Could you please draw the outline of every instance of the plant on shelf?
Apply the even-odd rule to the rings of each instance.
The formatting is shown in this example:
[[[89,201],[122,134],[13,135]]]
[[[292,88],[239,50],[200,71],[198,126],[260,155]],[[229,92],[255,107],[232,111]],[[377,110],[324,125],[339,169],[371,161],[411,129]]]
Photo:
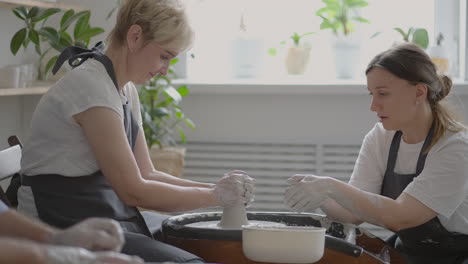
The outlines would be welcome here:
[[[360,16],[358,10],[367,6],[368,2],[364,0],[321,0],[326,6],[321,8],[315,13],[322,19],[320,26],[320,30],[331,30],[335,36],[333,45],[336,71],[336,77],[342,79],[354,78],[356,70],[355,63],[359,59],[360,51],[360,40],[352,33],[356,31],[356,22],[361,23],[370,23],[368,20]]]
[[[303,43],[300,41],[305,37],[309,35],[315,34],[315,32],[308,32],[301,34],[294,32],[289,38],[294,46],[298,46]],[[268,51],[269,54],[273,56],[277,55],[278,51],[277,52],[277,48],[270,48]],[[285,41],[281,41],[280,43],[282,46],[287,45],[288,41],[288,40],[283,40]]]
[[[195,126],[190,119],[185,116],[180,105],[181,101],[189,92],[187,86],[183,85],[176,88],[173,85],[171,79],[175,77],[174,71],[170,68],[168,72],[168,76],[158,75],[152,78],[147,84],[142,86],[139,91],[144,128],[148,147],[155,145],[161,148],[168,146],[177,146],[177,140],[174,131],[177,131],[178,138],[180,142],[185,143],[186,137],[181,125],[185,124],[194,130]],[[177,63],[178,59],[173,59],[170,64],[171,66]]]
[[[402,37],[405,42],[411,42],[416,44],[425,49],[428,47],[429,43],[429,39],[427,30],[423,28],[416,28],[410,27],[406,32],[401,28],[397,27],[393,29],[402,35]]]
[[[95,27],[91,27],[89,23],[91,12],[87,10],[75,13],[73,9],[68,10],[62,15],[59,26],[56,28],[46,24],[47,20],[52,16],[62,11],[57,8],[42,9],[37,7],[28,8],[23,6],[12,9],[15,16],[24,21],[25,26],[16,32],[12,38],[10,44],[10,50],[15,56],[22,46],[26,49],[31,42],[35,45],[35,49],[39,57],[38,79],[45,79],[49,70],[51,69],[58,57],[58,55],[49,58],[43,70],[42,62],[52,49],[60,53],[65,48],[69,46],[77,46],[87,48],[92,38],[104,32],[103,28]],[[69,27],[75,22],[72,35],[68,31]],[[35,27],[41,22],[38,27]]]
[[[304,72],[308,62],[311,48],[309,44],[301,40],[305,37],[316,33],[314,32],[308,32],[301,34],[295,32],[289,36],[289,40],[280,42],[281,46],[286,46],[288,42],[292,42],[288,49],[285,62],[287,71],[290,74],[301,74]],[[270,55],[274,56],[278,53],[276,48],[270,48],[268,52]]]
[[[139,92],[139,96],[141,104],[141,110],[144,132],[153,162],[158,169],[177,176],[182,175],[183,165],[183,159],[185,152],[185,148],[175,148],[179,142],[186,143],[186,136],[183,129],[184,124],[190,128],[195,130],[195,124],[184,114],[180,105],[181,101],[189,92],[187,86],[183,85],[176,88],[173,85],[171,79],[176,77],[172,67],[179,59],[173,59],[170,64],[168,76],[158,75],[152,78],[147,84],[140,87]],[[176,164],[169,164],[172,162]]]
[[[39,56],[41,62],[47,51],[43,51],[41,46],[41,42],[43,42],[43,38],[41,38],[42,28],[45,24],[49,17],[61,11],[60,9],[56,8],[41,9],[37,7],[33,7],[29,9],[23,6],[19,6],[12,10],[13,14],[24,22],[24,27],[17,31],[13,36],[10,42],[10,49],[13,55],[16,55],[22,46],[25,50],[31,42],[35,45],[35,49]],[[41,64],[39,64],[38,75],[38,79],[42,80],[44,76],[42,71]],[[36,28],[36,25],[41,22],[42,22],[39,29]]]
[[[368,5],[367,1],[363,0],[321,0],[326,5],[315,13],[322,18],[322,22],[319,29],[331,29],[335,35],[342,34],[346,36],[355,31],[355,26],[354,22],[365,23],[370,23],[368,20],[358,15],[357,10]]]

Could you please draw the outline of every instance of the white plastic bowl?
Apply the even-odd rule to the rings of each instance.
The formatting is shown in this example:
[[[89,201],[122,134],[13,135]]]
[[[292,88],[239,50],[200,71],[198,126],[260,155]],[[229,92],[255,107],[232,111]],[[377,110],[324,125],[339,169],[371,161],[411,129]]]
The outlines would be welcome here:
[[[325,234],[326,229],[317,227],[298,227],[294,226],[280,227],[248,226],[243,226],[242,231],[242,242],[244,255],[251,260],[260,262],[281,263],[313,263],[319,261],[322,257],[324,252]]]

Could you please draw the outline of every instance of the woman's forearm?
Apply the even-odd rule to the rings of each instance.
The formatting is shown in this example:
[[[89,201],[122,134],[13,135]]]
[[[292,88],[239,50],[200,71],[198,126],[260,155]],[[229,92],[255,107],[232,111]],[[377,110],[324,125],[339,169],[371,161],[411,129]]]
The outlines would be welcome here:
[[[320,208],[327,216],[329,219],[345,223],[351,223],[357,225],[361,224],[362,222],[361,220],[356,217],[345,208],[340,205],[335,201],[331,199],[328,199]]]
[[[351,212],[355,218],[365,222],[388,228],[389,223],[393,222],[397,216],[395,214],[398,208],[395,204],[395,200],[390,199],[386,197],[366,192],[340,181],[331,178],[330,185],[330,197],[349,212]]]
[[[153,210],[167,212],[177,212],[193,210],[195,209],[211,207],[220,205],[220,201],[218,201],[213,188],[189,187],[185,187],[157,181],[144,180],[142,183],[135,186],[128,192],[131,193],[131,197],[125,201],[127,204]]]
[[[47,264],[47,256],[46,252],[45,247],[37,243],[32,242],[32,241],[1,237],[0,240],[0,263],[19,264]]]
[[[148,180],[157,181],[175,185],[185,187],[191,187],[210,188],[214,188],[215,184],[198,182],[180,178],[175,176],[170,175],[160,171],[154,170],[149,173],[143,177]]]
[[[377,194],[366,192],[335,179],[330,179],[329,184],[329,197],[353,214],[353,216],[363,222],[366,222],[396,231],[420,225],[428,221],[438,214],[413,197],[404,192],[395,200]]]

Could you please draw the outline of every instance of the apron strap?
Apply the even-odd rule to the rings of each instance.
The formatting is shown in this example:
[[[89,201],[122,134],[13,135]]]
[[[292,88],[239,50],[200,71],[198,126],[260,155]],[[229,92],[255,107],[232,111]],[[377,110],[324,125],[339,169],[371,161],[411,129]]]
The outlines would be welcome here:
[[[118,89],[118,86],[115,73],[113,67],[112,61],[104,54],[102,52],[105,46],[103,42],[99,41],[91,50],[79,47],[73,46],[68,47],[63,50],[56,62],[51,73],[55,74],[60,69],[64,62],[68,60],[69,65],[73,68],[78,67],[91,57],[103,63],[108,74],[112,80],[116,88]]]
[[[91,50],[82,48],[81,47],[71,46],[64,49],[57,60],[53,68],[52,72],[55,74],[67,60],[69,64],[73,69],[79,66],[89,59],[92,58],[102,63],[108,74],[115,86],[118,92],[118,85],[112,61],[102,52],[105,46],[102,41],[96,44]],[[133,150],[138,132],[139,128],[132,116],[131,111],[128,107],[128,102],[123,104],[124,120],[124,126],[128,141]]]
[[[425,163],[427,155],[427,153],[424,153],[428,148],[431,143],[433,137],[434,131],[434,122],[433,122],[430,129],[428,134],[421,149],[419,157],[417,163],[416,171],[416,175],[419,175],[422,171],[424,168]]]
[[[387,165],[386,172],[388,171],[393,172],[394,170],[397,158],[402,132],[397,130],[392,140],[391,146],[390,147],[388,160]]]
[[[395,167],[399,149],[402,133],[401,131],[397,131],[393,137],[389,152],[389,156],[387,164],[386,172],[388,171],[393,172]],[[420,174],[424,168],[425,163],[427,155],[427,153],[424,153],[428,148],[431,143],[433,137],[434,131],[434,122],[433,122],[427,136],[426,137],[422,147],[420,151],[417,163],[416,170],[416,176]]]

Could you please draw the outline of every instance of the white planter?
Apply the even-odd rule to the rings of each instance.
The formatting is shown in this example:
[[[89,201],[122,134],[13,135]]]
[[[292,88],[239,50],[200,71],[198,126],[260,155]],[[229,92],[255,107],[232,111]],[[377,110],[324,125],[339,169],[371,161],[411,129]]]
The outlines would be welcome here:
[[[0,68],[0,88],[22,88],[20,84],[21,74],[21,67],[17,65],[10,65]]]
[[[359,63],[360,48],[360,44],[358,40],[351,38],[341,36],[334,39],[333,48],[335,63],[336,77],[339,79],[351,79],[355,77]]]
[[[233,55],[232,59],[233,65],[233,78],[254,78],[258,77],[261,73],[262,64],[264,51],[263,46],[263,42],[261,39],[247,38],[240,38],[233,40]]]
[[[448,74],[451,69],[450,68],[450,54],[449,50],[442,46],[432,46],[428,48],[427,52],[434,64],[435,64],[438,71],[445,74]]]
[[[309,61],[311,47],[307,44],[302,44],[298,46],[293,46],[288,49],[285,62],[287,71],[290,74],[298,75],[299,74],[303,74],[306,68]]]

